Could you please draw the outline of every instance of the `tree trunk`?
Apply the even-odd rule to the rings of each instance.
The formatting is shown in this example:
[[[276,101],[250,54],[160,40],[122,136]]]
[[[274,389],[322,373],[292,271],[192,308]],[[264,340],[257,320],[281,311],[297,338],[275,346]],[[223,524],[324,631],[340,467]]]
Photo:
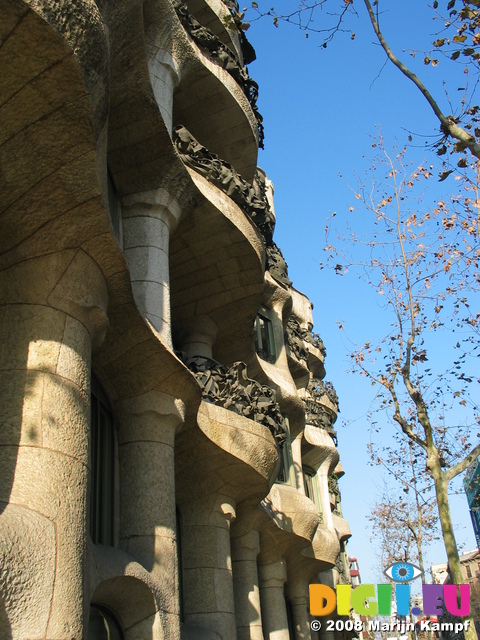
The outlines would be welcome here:
[[[462,583],[461,565],[454,533],[448,499],[448,485],[441,467],[438,451],[433,447],[429,452],[427,465],[431,472],[434,480],[437,503],[443,538],[447,555],[449,572],[453,584],[458,585]],[[465,640],[478,640],[473,618],[471,616],[463,619],[463,621],[469,620],[470,624],[468,630],[464,632]]]

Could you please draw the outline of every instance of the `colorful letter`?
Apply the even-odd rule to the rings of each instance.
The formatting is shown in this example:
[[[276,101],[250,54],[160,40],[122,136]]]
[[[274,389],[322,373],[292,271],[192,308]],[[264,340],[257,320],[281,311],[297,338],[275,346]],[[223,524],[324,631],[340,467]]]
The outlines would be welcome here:
[[[458,598],[457,585],[452,585],[444,585],[444,600],[446,608],[452,615],[464,617],[470,615],[470,585],[466,584],[458,585],[458,589],[460,589],[460,605],[458,605]]]
[[[378,584],[377,587],[378,611],[378,616],[391,616],[392,591],[392,585],[388,584]]]
[[[395,586],[396,598],[397,616],[405,616],[410,614],[410,584],[396,584]]]
[[[429,616],[441,616],[443,613],[442,601],[443,591],[443,585],[422,585],[423,599],[423,607],[424,615]]]
[[[310,613],[314,616],[327,616],[335,610],[336,600],[335,591],[326,585],[320,584],[309,584],[310,604]]]
[[[351,585],[336,585],[337,603],[337,611],[338,615],[342,615],[349,616],[350,612],[350,603]]]
[[[377,615],[377,602],[369,600],[365,605],[365,601],[369,598],[375,597],[375,588],[373,584],[361,584],[354,589],[351,595],[351,602],[354,609],[358,614],[368,616],[373,616]]]

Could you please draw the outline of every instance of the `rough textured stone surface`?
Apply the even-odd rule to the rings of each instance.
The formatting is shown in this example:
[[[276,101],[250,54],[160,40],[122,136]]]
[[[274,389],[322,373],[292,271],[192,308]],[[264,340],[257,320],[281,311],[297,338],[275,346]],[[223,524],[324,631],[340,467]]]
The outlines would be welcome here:
[[[3,606],[0,610],[0,629],[4,630],[9,626],[13,637],[45,637],[49,617],[50,597],[55,577],[55,528],[53,522],[32,510],[9,504],[0,515],[0,568],[2,579],[0,586],[0,596]],[[7,621],[5,611],[9,612]]]
[[[0,243],[0,638],[20,640],[82,640],[87,637],[91,603],[109,610],[129,640],[282,640],[288,636],[284,593],[291,603],[298,639],[310,638],[305,606],[308,581],[336,582],[345,542],[351,532],[339,514],[339,491],[332,502],[329,487],[342,474],[334,439],[309,422],[305,404],[318,386],[318,402],[334,421],[339,403],[324,380],[325,348],[313,332],[310,300],[290,285],[285,262],[272,237],[274,223],[273,186],[256,166],[259,140],[256,88],[241,69],[246,57],[253,59],[243,34],[225,29],[225,18],[241,20],[233,0],[187,0],[197,37],[180,20],[170,0],[64,0],[0,0],[0,154],[3,172],[0,179],[2,232]],[[263,393],[247,408],[233,388],[220,407],[214,404],[173,349],[221,362],[228,370],[237,362],[248,364],[248,376],[239,375],[247,387],[256,379]],[[270,318],[274,355],[269,363],[256,355],[252,331],[259,308]],[[289,440],[275,439],[262,418],[265,398],[274,396],[290,427]],[[187,169],[171,137],[176,125],[184,125],[197,139]],[[276,482],[281,457],[294,462],[286,483]],[[302,472],[307,464],[316,489],[311,499],[306,496]],[[296,351],[284,341],[288,323],[295,326]],[[205,51],[206,27],[214,34],[215,50]],[[205,178],[213,170],[217,183]]]

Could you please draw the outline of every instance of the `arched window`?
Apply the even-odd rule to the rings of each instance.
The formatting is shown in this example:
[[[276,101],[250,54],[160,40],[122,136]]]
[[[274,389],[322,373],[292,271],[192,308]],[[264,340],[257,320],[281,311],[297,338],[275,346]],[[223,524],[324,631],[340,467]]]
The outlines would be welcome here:
[[[93,542],[109,545],[114,545],[114,509],[115,435],[112,413],[106,396],[99,385],[97,380],[92,375],[91,409],[91,476],[90,509],[90,534]]]
[[[88,629],[88,635],[87,640],[124,640],[124,635],[117,619],[112,613],[103,607],[92,604],[90,608],[90,613]]]

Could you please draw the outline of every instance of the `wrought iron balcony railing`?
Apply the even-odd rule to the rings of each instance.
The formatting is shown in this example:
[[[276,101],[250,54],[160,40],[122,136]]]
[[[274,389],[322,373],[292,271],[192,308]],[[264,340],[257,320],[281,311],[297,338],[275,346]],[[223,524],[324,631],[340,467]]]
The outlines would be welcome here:
[[[264,149],[264,132],[263,119],[256,104],[258,97],[258,85],[249,75],[247,68],[243,66],[233,52],[211,31],[195,19],[190,13],[186,5],[179,0],[174,0],[173,5],[179,19],[187,32],[195,43],[217,64],[227,71],[234,79],[242,89],[248,100],[257,121],[258,133],[258,144],[260,148]]]
[[[247,377],[247,365],[242,362],[236,362],[230,368],[212,359],[202,356],[194,356],[189,358],[183,357],[185,364],[193,373],[202,390],[204,400],[223,407],[240,415],[255,421],[269,429],[274,437],[278,445],[282,445],[286,437],[286,429],[285,422],[276,399],[276,392],[269,387]]]
[[[337,443],[337,435],[333,427],[337,417],[338,407],[338,397],[333,385],[329,382],[325,382],[313,378],[309,383],[307,387],[307,396],[304,400],[306,407],[306,423],[325,430],[331,435],[336,445]],[[334,407],[333,408],[323,401],[326,397]]]
[[[260,180],[251,185],[239,175],[230,163],[219,158],[215,153],[211,152],[197,141],[184,126],[178,125],[173,132],[173,140],[177,150],[185,164],[195,170],[220,189],[235,202],[259,229],[263,236],[267,245],[271,243],[275,223],[275,219],[267,200],[262,194]]]

